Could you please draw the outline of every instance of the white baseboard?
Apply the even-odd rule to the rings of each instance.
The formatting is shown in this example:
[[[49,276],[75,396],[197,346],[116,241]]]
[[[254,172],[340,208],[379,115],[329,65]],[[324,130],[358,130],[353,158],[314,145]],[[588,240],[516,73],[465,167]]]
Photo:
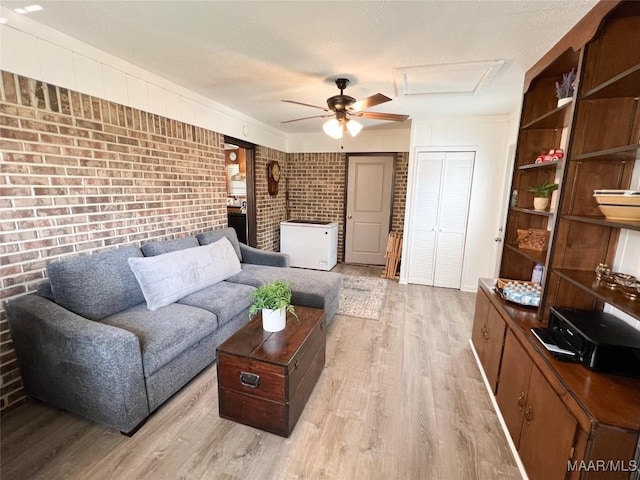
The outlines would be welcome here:
[[[496,412],[498,418],[504,434],[519,470],[522,476],[523,480],[529,480],[524,467],[522,463],[514,443],[509,432],[506,424],[498,406],[496,399],[482,366],[478,355],[471,339],[468,340],[473,354],[481,374],[484,383],[488,393],[495,412]]]

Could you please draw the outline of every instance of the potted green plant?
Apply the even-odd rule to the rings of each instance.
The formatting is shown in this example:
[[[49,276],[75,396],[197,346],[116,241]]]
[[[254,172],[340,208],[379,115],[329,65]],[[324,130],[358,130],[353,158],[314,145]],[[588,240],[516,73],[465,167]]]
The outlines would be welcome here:
[[[574,85],[576,78],[576,74],[573,69],[568,73],[563,74],[562,83],[555,82],[556,91],[556,95],[558,99],[557,108],[571,101],[574,91]]]
[[[537,211],[542,211],[546,210],[549,204],[549,198],[552,192],[558,188],[557,184],[544,181],[538,185],[529,187],[526,189],[534,194],[534,209]]]
[[[266,284],[260,287],[252,293],[254,301],[249,310],[250,318],[253,318],[260,310],[262,314],[263,329],[270,332],[276,332],[285,328],[286,322],[286,313],[289,312],[297,317],[294,307],[291,303],[292,293],[288,282],[281,281],[276,281]]]

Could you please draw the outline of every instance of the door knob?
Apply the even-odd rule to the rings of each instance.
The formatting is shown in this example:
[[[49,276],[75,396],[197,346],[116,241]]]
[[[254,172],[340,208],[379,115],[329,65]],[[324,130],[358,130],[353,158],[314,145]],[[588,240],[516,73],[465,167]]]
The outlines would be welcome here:
[[[348,217],[348,219],[352,219],[352,215],[348,215],[347,219]]]
[[[501,242],[502,240],[503,239],[499,237],[495,237],[494,240],[494,242]]]

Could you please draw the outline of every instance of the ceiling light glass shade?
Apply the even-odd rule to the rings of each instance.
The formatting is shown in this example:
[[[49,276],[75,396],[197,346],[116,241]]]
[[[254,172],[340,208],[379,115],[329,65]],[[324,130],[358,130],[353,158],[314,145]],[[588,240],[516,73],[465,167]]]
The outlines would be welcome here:
[[[358,122],[354,120],[350,119],[349,119],[346,124],[347,129],[352,137],[354,137],[362,130],[363,126]]]
[[[324,123],[323,128],[324,132],[331,137],[335,139],[339,139],[342,138],[343,128],[340,122],[335,118],[333,118]]]

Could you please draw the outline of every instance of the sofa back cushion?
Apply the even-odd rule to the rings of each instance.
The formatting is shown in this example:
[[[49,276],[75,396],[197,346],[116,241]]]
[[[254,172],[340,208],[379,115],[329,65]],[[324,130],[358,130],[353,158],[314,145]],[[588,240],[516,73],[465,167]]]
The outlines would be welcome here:
[[[51,263],[47,267],[47,274],[51,284],[51,289],[55,302],[67,309],[86,318],[93,320],[99,320],[143,302],[145,299],[136,279],[129,267],[127,259],[132,258],[139,258],[143,256],[141,250],[133,245],[91,255],[68,258]]]
[[[240,262],[242,262],[242,258],[239,241],[235,229],[231,228],[225,228],[221,229],[199,233],[196,237],[200,245],[207,245],[217,241],[224,237],[228,239],[235,251]]]
[[[240,263],[230,242],[224,237],[216,242],[203,246],[175,251],[167,254],[143,258],[129,258],[130,267],[138,281],[147,303],[147,308],[152,311],[175,302],[195,292],[219,282],[239,273],[241,269]]]
[[[192,248],[200,245],[195,235],[171,240],[151,242],[142,246],[141,249],[145,257],[148,257],[160,255],[188,248]]]

